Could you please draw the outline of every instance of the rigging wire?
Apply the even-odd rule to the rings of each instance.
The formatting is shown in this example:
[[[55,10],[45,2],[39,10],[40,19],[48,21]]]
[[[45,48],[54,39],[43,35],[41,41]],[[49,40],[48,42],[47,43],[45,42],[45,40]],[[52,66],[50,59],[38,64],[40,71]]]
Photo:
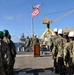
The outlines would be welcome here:
[[[72,8],[64,10],[51,13],[44,14],[46,15],[50,15],[59,13],[67,11],[74,9],[74,8]]]

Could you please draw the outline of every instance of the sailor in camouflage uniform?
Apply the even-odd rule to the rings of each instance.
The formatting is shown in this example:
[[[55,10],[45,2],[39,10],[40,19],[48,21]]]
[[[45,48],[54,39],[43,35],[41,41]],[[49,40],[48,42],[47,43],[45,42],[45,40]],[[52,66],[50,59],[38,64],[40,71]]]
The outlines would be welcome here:
[[[9,42],[8,35],[9,35],[9,31],[8,30],[4,30],[3,33],[3,37],[4,35],[3,40],[4,41],[6,45],[4,46],[7,48],[6,51],[7,56],[4,57],[8,60],[5,60],[5,71],[6,75],[12,75],[11,72],[11,67],[12,63],[11,52],[9,46],[8,47]]]
[[[12,60],[11,69],[12,75],[13,75],[13,69],[15,61],[16,54],[16,50],[14,42],[11,40],[11,35],[9,33],[8,37],[9,41],[8,47],[9,46],[11,54]]]
[[[58,37],[58,29],[56,27],[53,31],[54,33],[55,34],[51,35],[50,40],[50,47],[51,53],[55,44],[55,41]]]
[[[55,46],[55,41],[58,37],[58,29],[56,28],[53,30],[54,34],[55,35],[51,35],[50,42],[50,49],[52,53],[54,66],[55,72],[56,74],[58,72],[57,63],[56,62],[56,58],[53,58],[57,56],[53,54],[53,49]]]
[[[0,75],[7,75],[5,74],[5,68],[4,68],[5,65],[4,65],[5,64],[4,61],[5,59],[4,58],[5,55],[4,55],[4,51],[5,51],[5,44],[4,44],[2,39],[3,39],[3,32],[2,31],[0,31]],[[4,46],[3,46],[4,45]]]
[[[16,54],[16,50],[14,42],[11,40],[11,35],[9,33],[8,38],[10,42],[9,47],[10,45],[10,49],[12,54],[11,54],[13,62],[13,66],[14,66]]]
[[[57,63],[58,67],[57,67],[59,70],[60,75],[67,75],[65,73],[64,62],[64,58],[63,60],[64,54],[64,49],[65,43],[68,41],[64,38],[63,37],[63,31],[64,30],[60,29],[58,31],[58,39],[56,39],[55,44],[55,46],[53,50],[53,54],[57,56],[53,57],[56,58]]]
[[[67,56],[68,60],[67,62],[69,66],[69,70],[68,73],[69,75],[73,75],[74,71],[74,32],[72,31],[71,31],[68,36],[69,36],[69,39],[70,41],[65,48],[64,53],[64,59],[65,57],[64,61],[65,59],[64,64],[65,65],[67,66],[66,62],[66,58]]]

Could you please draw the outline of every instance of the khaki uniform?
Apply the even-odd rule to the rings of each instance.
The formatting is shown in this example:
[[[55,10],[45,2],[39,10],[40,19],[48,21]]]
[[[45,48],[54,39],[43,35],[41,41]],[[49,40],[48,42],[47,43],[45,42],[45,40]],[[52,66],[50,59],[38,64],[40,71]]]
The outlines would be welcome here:
[[[35,44],[39,44],[39,39],[37,37],[33,37],[32,40],[32,44],[33,50],[34,52],[34,46]]]
[[[64,51],[64,55],[65,61],[64,63],[66,63],[66,58],[67,56],[68,60],[67,62],[69,66],[69,72],[68,70],[69,74],[69,75],[73,75],[74,69],[74,41],[70,41],[67,45]]]
[[[33,36],[32,43],[35,44],[39,43],[39,42],[38,38],[34,37]]]
[[[60,75],[64,74],[64,70],[65,72],[64,67],[64,63],[63,59],[64,55],[64,49],[65,45],[67,42],[68,41],[64,38],[62,37],[58,37],[60,38],[56,39],[55,44],[55,46],[53,50],[53,54],[56,55],[56,61],[58,66],[57,66],[59,70]]]

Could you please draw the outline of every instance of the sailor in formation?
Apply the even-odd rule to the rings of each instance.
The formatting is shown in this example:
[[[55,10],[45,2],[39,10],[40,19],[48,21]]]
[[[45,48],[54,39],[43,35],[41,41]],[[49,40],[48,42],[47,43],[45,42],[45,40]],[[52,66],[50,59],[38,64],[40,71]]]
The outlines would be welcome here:
[[[8,30],[2,30],[4,31],[0,31],[0,75],[13,75],[13,67],[15,62],[16,52],[15,45],[11,39],[11,37]]]

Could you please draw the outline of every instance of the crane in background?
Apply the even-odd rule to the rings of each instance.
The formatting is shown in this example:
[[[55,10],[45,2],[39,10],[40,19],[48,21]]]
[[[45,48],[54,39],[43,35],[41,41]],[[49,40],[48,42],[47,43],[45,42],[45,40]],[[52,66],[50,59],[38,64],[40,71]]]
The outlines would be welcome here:
[[[44,19],[42,23],[47,25],[47,27],[46,31],[42,34],[40,38],[42,38],[43,40],[45,33],[49,33],[50,35],[53,34],[54,34],[52,30],[50,28],[50,24],[57,21],[58,20],[72,13],[73,11],[74,13],[74,9],[72,10],[71,10],[61,16],[60,16],[53,20],[52,21],[47,18],[45,14],[44,16],[45,20]]]
[[[43,21],[43,24],[47,24],[47,28],[50,28],[50,24],[57,21],[58,20],[72,13],[73,11],[74,13],[74,9],[72,10],[70,10],[70,11],[66,13],[61,16],[57,17],[56,19],[52,21],[47,18],[45,14],[44,17],[46,20]]]

